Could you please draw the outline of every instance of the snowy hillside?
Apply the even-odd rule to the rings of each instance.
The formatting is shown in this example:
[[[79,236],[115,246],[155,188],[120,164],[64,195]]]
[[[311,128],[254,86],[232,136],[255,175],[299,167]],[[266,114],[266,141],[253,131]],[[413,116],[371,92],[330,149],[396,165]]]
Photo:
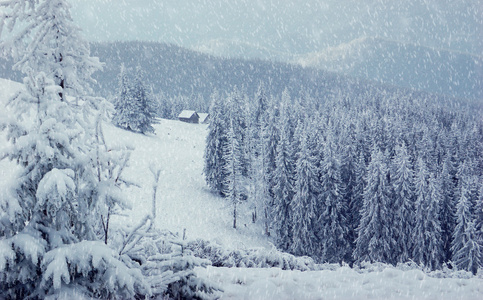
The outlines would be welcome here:
[[[126,189],[126,193],[134,208],[123,216],[118,216],[116,222],[138,222],[151,208],[151,187],[153,183],[150,167],[161,168],[161,178],[157,194],[157,227],[181,234],[185,228],[188,240],[204,238],[225,248],[242,249],[253,247],[272,248],[269,240],[262,235],[262,228],[252,224],[247,212],[240,211],[239,228],[235,230],[231,227],[231,208],[224,200],[207,189],[202,173],[204,148],[207,131],[206,125],[188,124],[171,120],[160,120],[159,124],[154,125],[156,135],[143,135],[122,130],[109,124],[103,125],[108,145],[112,147],[123,145],[134,147],[129,167],[126,171],[126,178],[137,185]],[[404,270],[392,268],[375,267],[370,271],[359,271],[346,267],[320,266],[324,270],[306,272],[283,270],[276,268],[261,269],[255,268],[198,268],[197,273],[201,278],[206,278],[219,285],[225,291],[220,299],[422,299],[478,299],[483,297],[483,280],[464,272],[445,275],[441,272],[439,277],[431,277],[419,270]],[[0,118],[8,118],[8,111],[4,106],[6,102],[22,85],[0,78]],[[14,163],[3,160],[0,164],[0,195],[6,193],[16,168]],[[0,132],[0,153],[8,146],[5,142],[4,132]]]
[[[182,234],[186,227],[186,234],[189,239],[204,238],[232,247],[268,246],[268,242],[260,236],[262,229],[253,225],[248,217],[240,222],[247,225],[242,226],[237,230],[233,230],[231,226],[231,207],[220,197],[210,192],[206,186],[202,173],[203,169],[203,156],[207,125],[182,123],[174,120],[160,120],[160,124],[154,125],[157,135],[147,136],[122,130],[106,123],[104,128],[108,144],[113,146],[124,145],[135,147],[131,157],[130,165],[126,171],[126,178],[140,186],[133,186],[127,189],[128,197],[131,201],[134,208],[130,214],[130,220],[136,222],[146,214],[151,208],[151,188],[153,180],[149,167],[161,168],[161,177],[157,195],[157,227]]]

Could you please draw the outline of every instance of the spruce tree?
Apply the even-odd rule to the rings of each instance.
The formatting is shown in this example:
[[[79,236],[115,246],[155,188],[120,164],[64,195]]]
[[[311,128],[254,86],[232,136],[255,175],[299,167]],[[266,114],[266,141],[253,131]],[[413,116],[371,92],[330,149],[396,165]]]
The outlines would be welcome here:
[[[139,108],[139,114],[136,116],[138,120],[137,123],[138,123],[137,130],[144,134],[147,133],[154,133],[154,129],[151,125],[156,124],[156,117],[157,109],[154,97],[146,85],[143,72],[140,67],[137,67],[134,77],[132,89],[132,95],[133,99],[137,104]]]
[[[451,247],[453,233],[456,226],[456,206],[457,202],[455,199],[455,192],[456,188],[454,180],[455,173],[450,157],[446,154],[443,164],[441,172],[439,176],[442,184],[442,199],[440,203],[440,210],[439,219],[441,226],[441,235],[443,251],[442,256],[443,262],[449,262],[452,256]]]
[[[475,218],[471,211],[473,209],[471,201],[470,181],[469,177],[462,176],[459,181],[461,187],[459,200],[456,209],[456,226],[453,235],[453,240],[451,246],[451,250],[453,254],[452,259],[458,269],[466,270],[475,273],[480,266],[482,257],[481,246],[478,242],[475,227]]]
[[[349,230],[349,225],[347,221],[347,207],[341,175],[341,169],[339,156],[337,153],[338,150],[333,143],[333,136],[328,136],[324,149],[323,158],[321,165],[321,193],[319,197],[321,204],[321,214],[319,219],[321,230],[321,238],[322,260],[331,263],[340,263],[348,260],[350,251],[350,243],[348,238]]]
[[[270,195],[273,199],[274,195],[274,189],[276,182],[273,177],[276,167],[277,149],[281,136],[281,131],[279,125],[279,109],[276,104],[274,99],[272,97],[270,105],[268,119],[265,130],[264,143],[266,148],[265,167],[266,178],[268,179],[268,186]]]
[[[243,167],[242,163],[243,151],[241,146],[235,135],[233,120],[230,119],[228,131],[226,138],[227,142],[225,145],[224,158],[225,164],[223,167],[225,174],[224,185],[226,188],[223,192],[224,195],[233,207],[233,228],[237,229],[238,206],[243,198],[243,195],[247,192],[244,190],[246,179],[243,175]]]
[[[363,197],[365,185],[366,173],[366,168],[364,156],[364,152],[360,151],[357,161],[354,165],[354,187],[353,187],[351,200],[349,208],[350,222],[350,229],[349,238],[351,243],[351,247],[354,251],[357,237],[357,229],[361,221],[361,213],[363,205]]]
[[[204,156],[204,173],[206,182],[211,189],[222,195],[226,189],[224,181],[225,177],[223,167],[226,163],[226,159],[224,155],[224,152],[226,148],[227,140],[227,123],[226,108],[223,100],[216,91],[212,96],[212,103],[210,109],[211,120],[208,126],[208,134],[206,140],[206,144]]]
[[[134,78],[131,79],[123,65],[119,75],[119,93],[115,103],[115,112],[112,121],[116,126],[129,130],[144,133],[154,133],[154,129],[151,125],[156,123],[156,117],[157,109],[154,98],[145,85],[142,71],[139,66],[136,70]]]
[[[294,174],[295,170],[293,154],[289,140],[288,123],[283,115],[280,121],[280,126],[282,129],[280,139],[277,146],[276,151],[277,154],[275,163],[276,167],[273,172],[272,179],[274,183],[273,192],[273,226],[277,235],[277,245],[280,249],[287,250],[289,249],[293,241],[293,223],[292,202],[294,194]]]
[[[315,164],[315,158],[311,156],[310,150],[308,149],[307,132],[301,130],[300,136],[294,137],[300,140],[300,148],[297,154],[297,158],[295,166],[295,176],[294,195],[290,206],[292,213],[292,221],[286,220],[293,224],[293,242],[291,246],[290,251],[296,255],[320,256],[318,234],[320,226],[317,221],[319,217],[317,198],[319,190],[318,173]],[[298,127],[304,126],[301,122]]]
[[[413,250],[413,259],[415,262],[433,269],[439,267],[442,255],[441,230],[438,217],[439,213],[439,205],[440,197],[437,184],[434,177],[430,175],[425,163],[420,156],[417,163],[417,172],[415,180],[416,208],[415,222],[413,230],[414,245]]]
[[[114,105],[115,111],[112,120],[113,124],[117,126],[128,130],[135,131],[138,125],[135,121],[136,120],[134,116],[138,113],[140,108],[137,102],[133,100],[132,85],[128,75],[123,63],[121,66],[120,72],[118,76],[119,90],[117,98],[116,97]]]
[[[412,236],[412,229],[414,225],[414,176],[406,144],[404,143],[401,145],[397,145],[395,151],[395,156],[393,162],[392,182],[394,191],[394,216],[393,223],[395,236],[394,237],[397,243],[397,262],[407,262],[412,256],[412,245],[413,241]]]
[[[356,241],[356,247],[354,253],[354,259],[359,263],[366,261],[373,262],[381,262],[395,264],[394,253],[396,242],[393,237],[391,216],[390,209],[390,184],[388,181],[388,168],[385,162],[386,160],[381,150],[374,147],[368,167],[366,178],[367,185],[364,191],[363,199],[364,201],[361,213],[361,221],[357,230],[358,234]]]

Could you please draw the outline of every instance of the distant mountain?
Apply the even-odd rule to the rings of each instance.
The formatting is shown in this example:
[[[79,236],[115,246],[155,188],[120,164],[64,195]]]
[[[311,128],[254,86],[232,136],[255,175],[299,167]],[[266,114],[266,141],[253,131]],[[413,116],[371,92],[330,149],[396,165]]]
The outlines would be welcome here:
[[[296,62],[305,67],[314,67],[337,72],[393,85],[449,95],[462,98],[483,99],[483,57],[459,52],[437,49],[372,37],[364,37],[336,47],[332,47],[320,52],[311,53],[298,58]]]
[[[297,94],[301,91],[306,91],[315,96],[322,96],[328,94],[333,89],[349,84],[349,80],[336,74],[313,68],[305,68],[299,65],[256,59],[250,60],[218,57],[169,44],[145,42],[115,42],[111,43],[91,43],[91,54],[100,58],[105,64],[104,70],[93,75],[99,83],[98,88],[102,94],[115,93],[118,87],[117,77],[122,63],[129,69],[139,66],[146,72],[146,83],[153,87],[155,93],[161,92],[167,95],[201,95],[207,99],[215,89],[222,93],[232,90],[235,85],[250,95],[254,95],[260,82],[265,82],[269,93],[278,95],[286,88],[293,94]]]
[[[294,55],[263,46],[239,40],[219,39],[211,39],[198,44],[193,50],[220,57],[231,58],[258,59],[277,61],[293,61]]]
[[[308,95],[320,99],[343,94],[346,98],[374,92],[399,90],[408,94],[407,87],[414,88],[421,87],[420,94],[426,91],[471,98],[480,97],[482,92],[473,87],[454,69],[448,71],[443,59],[438,60],[442,63],[437,69],[435,65],[434,53],[424,54],[414,51],[427,48],[404,48],[415,55],[429,55],[429,58],[408,56],[408,61],[404,64],[401,58],[403,50],[399,49],[402,44],[377,42],[377,39],[363,39],[338,50],[318,55],[307,56],[293,64],[258,59],[222,58],[169,44],[150,42],[116,42],[91,44],[91,55],[99,57],[105,64],[103,72],[95,72],[94,77],[98,83],[94,88],[100,95],[105,96],[116,94],[118,89],[118,75],[122,63],[130,70],[140,66],[145,72],[146,84],[152,88],[154,93],[162,93],[169,97],[180,95],[191,97],[201,97],[207,104],[213,91],[217,90],[220,94],[231,91],[236,86],[250,96],[254,95],[260,83],[264,81],[268,94],[280,95],[285,88],[293,96]],[[21,74],[11,72],[11,63],[7,61],[0,61],[0,77],[21,81]],[[459,66],[467,64],[468,56],[463,55],[455,57],[445,52],[439,52],[443,58],[461,59],[463,63],[454,65]],[[424,64],[431,59],[434,69]],[[481,87],[481,80],[473,84]],[[374,48],[368,41],[380,46]],[[379,80],[382,84],[365,78]],[[460,80],[460,86],[455,85],[456,80]],[[383,58],[378,63],[377,55]],[[452,76],[453,81],[446,78]],[[438,97],[442,99],[452,97]]]

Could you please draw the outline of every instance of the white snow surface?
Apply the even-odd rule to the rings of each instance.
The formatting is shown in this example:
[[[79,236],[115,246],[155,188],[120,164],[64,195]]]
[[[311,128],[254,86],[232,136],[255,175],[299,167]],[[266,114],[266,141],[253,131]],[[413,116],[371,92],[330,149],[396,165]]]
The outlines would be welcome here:
[[[123,130],[109,124],[104,124],[104,130],[108,146],[115,147],[124,145],[136,147],[131,156],[130,163],[124,174],[124,178],[135,183],[141,187],[132,186],[126,189],[126,195],[132,202],[133,210],[129,212],[130,218],[126,219],[122,218],[122,222],[130,221],[136,223],[151,210],[153,177],[150,171],[151,167],[160,168],[161,174],[157,194],[156,224],[158,228],[165,229],[179,233],[181,237],[185,228],[187,239],[204,238],[231,248],[270,247],[268,240],[261,234],[263,230],[260,226],[252,224],[249,213],[244,213],[242,208],[237,222],[239,226],[236,230],[232,228],[232,208],[229,203],[209,190],[204,180],[203,171],[204,161],[203,157],[205,140],[207,133],[207,125],[201,124],[190,124],[175,120],[167,120],[161,119],[159,124],[154,125],[156,135],[144,135]]]
[[[476,278],[463,279],[457,278],[436,278],[430,277],[420,270],[409,270],[405,271],[394,268],[389,268],[379,271],[361,274],[348,267],[341,267],[335,270],[308,271],[304,272],[298,271],[288,271],[277,268],[261,269],[235,268],[221,268],[209,267],[196,269],[198,276],[204,277],[221,286],[224,292],[220,299],[268,300],[319,299],[387,299],[416,299],[420,300],[427,299],[449,300],[464,299],[470,300],[483,299],[483,280]]]
[[[271,241],[262,235],[263,230],[260,226],[252,224],[247,208],[240,209],[239,226],[236,230],[232,228],[231,206],[218,196],[210,192],[205,183],[203,175],[203,156],[207,125],[199,124],[190,124],[172,120],[160,120],[160,124],[154,125],[156,135],[144,135],[123,130],[109,124],[103,124],[108,145],[112,147],[128,145],[135,148],[132,154],[130,164],[124,174],[124,178],[137,184],[124,190],[133,208],[123,216],[117,216],[115,222],[135,224],[147,214],[151,212],[153,177],[150,171],[151,167],[162,169],[157,195],[156,224],[158,228],[180,233],[180,236],[185,228],[187,239],[203,238],[232,249],[256,247],[272,248]],[[225,290],[220,299],[427,299],[483,299],[483,280],[480,276],[467,279],[457,278],[438,278],[430,277],[418,270],[402,270],[390,268],[372,272],[361,273],[347,267],[342,267],[332,270],[310,271],[306,272],[282,270],[278,268],[261,269],[208,267],[195,270],[199,276],[210,280]],[[0,200],[9,193],[9,187],[20,169],[12,162],[3,159],[0,163]],[[12,117],[5,107],[5,102],[23,85],[0,79],[0,118]],[[8,146],[4,131],[0,131],[0,153]]]

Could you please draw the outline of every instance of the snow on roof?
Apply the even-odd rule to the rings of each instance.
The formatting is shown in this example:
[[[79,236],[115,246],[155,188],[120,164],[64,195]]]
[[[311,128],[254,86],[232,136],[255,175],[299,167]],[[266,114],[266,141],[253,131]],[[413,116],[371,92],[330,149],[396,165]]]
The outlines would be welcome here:
[[[199,122],[202,123],[205,121],[209,114],[207,113],[198,113],[199,118]]]
[[[178,118],[185,118],[189,119],[193,114],[197,114],[196,113],[194,110],[184,110],[179,114]]]

